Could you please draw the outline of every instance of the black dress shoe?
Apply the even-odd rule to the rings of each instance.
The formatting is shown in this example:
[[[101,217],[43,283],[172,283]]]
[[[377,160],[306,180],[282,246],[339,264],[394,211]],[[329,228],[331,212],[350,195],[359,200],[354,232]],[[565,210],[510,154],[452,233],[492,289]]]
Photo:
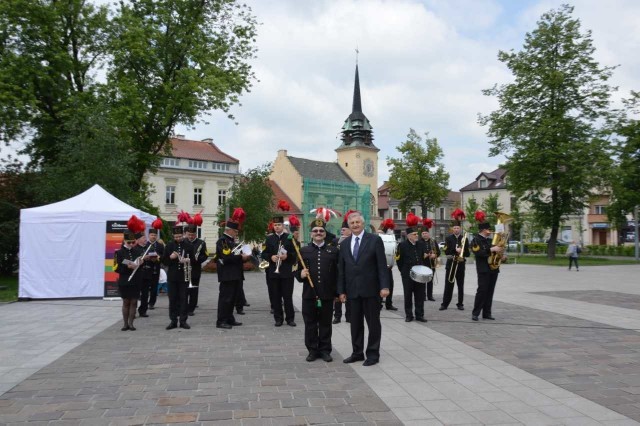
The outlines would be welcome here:
[[[472,318],[473,321],[478,321],[478,316],[473,315]]]
[[[240,322],[235,321],[231,323],[228,323],[229,325],[234,326],[240,326],[243,324]]]
[[[436,301],[436,299],[432,297],[427,299],[429,301]]]
[[[495,320],[495,318],[491,316],[484,316],[483,319],[490,320]]]
[[[190,329],[191,328],[189,324],[185,322],[181,323],[180,324],[180,328],[186,329]]]
[[[166,330],[169,330],[177,328],[177,323],[175,322],[171,322],[166,328]]]
[[[333,318],[335,319],[331,322],[334,324],[337,324],[341,322],[341,319],[339,318]]]
[[[312,362],[316,360],[318,358],[317,354],[313,353],[309,353],[307,357],[306,356],[306,361],[308,362]]]
[[[366,359],[363,364],[363,366],[371,366],[376,364],[380,361],[371,359]]]
[[[240,310],[236,312],[238,313],[236,314],[241,315],[245,315],[244,311],[242,310]]]
[[[406,317],[405,320],[405,322],[411,322],[415,319],[412,317]]]
[[[291,321],[287,322],[287,326],[288,325],[292,327],[296,327],[296,323],[294,321]]]
[[[275,326],[278,327],[282,326],[283,325],[283,321],[276,321]]]
[[[138,316],[143,317],[149,317],[149,315],[145,313],[142,313]]]
[[[447,310],[447,307],[441,306],[439,309],[439,311],[442,311]]]
[[[121,331],[125,331],[129,330],[129,326],[127,325],[123,327],[122,326]]]
[[[457,305],[457,309],[462,311],[464,310],[464,306],[462,305]]]
[[[422,322],[427,322],[427,320],[425,318],[419,317],[415,319],[417,320],[415,321]]]
[[[396,311],[399,309],[391,305],[389,306],[387,306],[386,309],[392,311]]]
[[[244,303],[243,306],[246,307],[250,307],[251,305],[247,303]]]
[[[133,325],[129,325],[129,328],[127,328],[131,331],[135,331],[136,329]]]
[[[352,355],[342,361],[344,362],[342,363],[352,363],[365,360],[364,355]]]
[[[232,326],[228,324],[224,323],[220,324],[217,324],[216,326],[217,328],[226,329],[232,329]]]
[[[192,312],[188,312],[188,316],[194,316],[195,314],[195,312],[191,311]]]
[[[155,309],[154,305],[149,305],[149,308],[147,309],[154,310]]]
[[[333,360],[332,356],[330,354],[326,353],[321,353],[320,355],[323,361],[328,362],[332,362]]]

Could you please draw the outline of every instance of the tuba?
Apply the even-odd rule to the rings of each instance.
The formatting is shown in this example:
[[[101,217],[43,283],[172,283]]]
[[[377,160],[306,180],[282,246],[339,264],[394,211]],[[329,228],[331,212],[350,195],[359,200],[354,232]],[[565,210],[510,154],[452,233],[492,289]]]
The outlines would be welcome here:
[[[503,212],[494,212],[497,219],[494,236],[492,242],[492,246],[498,246],[504,249],[508,243],[510,233],[505,231],[505,225],[513,221],[513,217]],[[492,252],[488,260],[489,266],[491,270],[496,270],[500,268],[503,255],[503,252]]]

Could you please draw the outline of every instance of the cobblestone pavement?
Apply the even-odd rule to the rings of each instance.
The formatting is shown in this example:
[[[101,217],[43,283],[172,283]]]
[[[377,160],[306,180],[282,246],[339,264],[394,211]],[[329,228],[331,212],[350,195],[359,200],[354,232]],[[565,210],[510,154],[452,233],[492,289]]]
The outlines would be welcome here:
[[[226,332],[215,328],[217,289],[214,275],[206,275],[201,290],[201,307],[190,321],[192,330],[163,330],[168,322],[165,295],[148,318],[136,319],[136,332],[120,332],[119,302],[91,301],[45,301],[0,305],[0,338],[0,392],[0,424],[97,425],[144,424],[388,424],[443,425],[453,424],[598,425],[637,425],[639,417],[640,312],[618,302],[622,293],[632,302],[640,296],[636,278],[640,267],[612,268],[607,267],[581,268],[580,274],[561,274],[557,268],[508,265],[500,276],[493,313],[497,321],[471,322],[470,311],[475,290],[475,274],[471,266],[467,273],[466,311],[437,311],[442,293],[442,284],[434,291],[438,302],[427,302],[426,324],[404,322],[401,282],[396,270],[395,304],[401,311],[383,311],[382,362],[372,367],[340,362],[351,353],[349,325],[343,322],[334,327],[334,363],[306,362],[301,314],[297,313],[298,327],[274,327],[268,306],[263,274],[248,274],[245,286],[251,307],[236,319],[246,324]],[[296,285],[294,301],[299,306],[300,286]]]
[[[632,295],[624,293],[619,293],[610,291],[595,290],[591,291],[561,291],[539,292],[532,292],[535,294],[544,295],[553,297],[570,299],[580,301],[603,305],[612,306],[636,310],[640,310],[640,295]]]

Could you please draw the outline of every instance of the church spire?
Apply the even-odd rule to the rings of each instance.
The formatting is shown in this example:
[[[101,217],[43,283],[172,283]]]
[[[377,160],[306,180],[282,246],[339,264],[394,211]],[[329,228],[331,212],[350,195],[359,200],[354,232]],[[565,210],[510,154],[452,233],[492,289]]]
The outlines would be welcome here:
[[[357,146],[371,148],[378,151],[378,148],[373,145],[373,136],[372,127],[369,121],[362,111],[358,64],[356,58],[356,63],[354,87],[353,95],[352,112],[345,121],[343,126],[341,139],[342,143],[336,150]],[[358,53],[357,48],[355,53]]]

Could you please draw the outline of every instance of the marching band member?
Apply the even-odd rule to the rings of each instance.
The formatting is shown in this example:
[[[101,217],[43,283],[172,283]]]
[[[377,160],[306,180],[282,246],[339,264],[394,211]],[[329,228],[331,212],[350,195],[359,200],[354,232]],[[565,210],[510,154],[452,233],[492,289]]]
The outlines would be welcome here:
[[[397,245],[396,261],[401,274],[404,292],[405,310],[405,321],[410,322],[414,320],[413,307],[415,302],[415,320],[421,322],[428,322],[424,317],[424,305],[425,283],[414,281],[411,277],[410,272],[412,267],[418,265],[422,265],[425,253],[425,246],[418,241],[418,230],[416,227],[419,221],[418,217],[414,213],[409,213],[406,219],[407,227],[406,231],[407,239]]]
[[[250,254],[245,254],[240,251],[234,254],[234,250],[237,246],[237,239],[239,231],[246,216],[243,208],[235,208],[232,218],[226,221],[224,234],[218,240],[216,244],[216,252],[217,272],[219,284],[218,312],[216,324],[216,328],[226,329],[230,329],[234,326],[239,326],[243,324],[236,321],[233,312],[240,286],[244,280],[243,263],[251,257]]]
[[[188,242],[191,244],[195,260],[191,272],[191,282],[192,286],[187,288],[187,314],[192,317],[198,304],[199,286],[202,270],[202,262],[206,261],[209,255],[205,241],[197,237],[197,229],[202,223],[202,218],[200,212],[194,215],[192,223],[188,225],[186,234]]]
[[[173,228],[173,240],[166,245],[164,253],[162,257],[162,263],[168,267],[168,291],[170,324],[166,327],[167,331],[178,327],[178,318],[180,321],[180,327],[184,329],[189,329],[191,328],[187,321],[187,293],[189,282],[190,269],[194,262],[194,253],[192,249],[192,245],[183,239],[183,228],[181,224]]]
[[[477,321],[481,312],[483,319],[492,320],[496,320],[491,314],[492,301],[499,272],[499,266],[495,269],[490,268],[488,260],[492,253],[502,253],[505,248],[498,246],[492,246],[490,224],[484,221],[485,216],[484,212],[478,211],[476,214],[476,219],[479,223],[478,225],[479,233],[473,241],[472,249],[476,260],[476,268],[478,279],[478,286],[472,313],[472,320]],[[502,255],[502,260],[506,260],[506,256]]]
[[[311,241],[307,246],[300,249],[300,253],[305,269],[300,268],[296,273],[297,280],[303,283],[302,304],[302,314],[305,326],[305,344],[309,353],[305,361],[311,362],[320,357],[326,362],[332,362],[331,352],[332,348],[331,340],[332,332],[332,327],[331,323],[333,302],[337,296],[337,269],[338,249],[326,243],[326,222],[322,219],[315,219],[310,223]]]
[[[426,266],[432,269],[435,278],[438,259],[441,253],[436,240],[430,237],[430,230],[433,226],[433,220],[425,217],[422,222],[423,226],[421,234],[421,243],[425,245],[425,252],[426,256],[423,263]],[[436,301],[433,297],[433,279],[427,283],[426,298],[430,301]]]
[[[461,225],[466,216],[461,209],[456,209],[452,214],[453,221],[452,224],[452,234],[448,235],[445,240],[445,253],[447,257],[446,270],[445,287],[443,297],[443,301],[439,310],[446,310],[452,300],[454,283],[457,283],[458,293],[458,298],[457,309],[464,310],[463,300],[464,296],[465,263],[470,254],[468,240],[462,245],[463,236],[461,232]],[[457,262],[457,268],[455,272],[455,276],[450,282],[449,280],[451,269],[455,267],[453,262]]]
[[[157,297],[157,290],[160,274],[160,258],[164,251],[164,246],[157,241],[158,230],[162,228],[162,220],[158,218],[152,223],[152,227],[148,232],[148,241],[141,248],[146,255],[143,258],[144,263],[141,267],[141,275],[140,305],[138,311],[140,317],[148,317],[147,310],[149,309],[153,310]]]
[[[127,224],[128,231],[125,231],[123,244],[121,248],[116,251],[114,259],[115,269],[119,275],[118,282],[118,287],[120,295],[123,301],[122,310],[124,325],[121,329],[123,331],[129,330],[133,331],[137,329],[133,325],[135,316],[142,278],[142,274],[137,271],[141,263],[141,257],[143,254],[142,248],[136,245],[136,239],[143,234],[145,226],[144,222],[133,215],[129,220]]]
[[[389,292],[388,296],[384,300],[384,305],[387,310],[396,311],[399,309],[392,305],[393,290],[394,286],[393,271],[393,265],[387,265],[388,272],[389,278]],[[380,232],[383,234],[393,234],[393,229],[395,229],[395,224],[391,218],[388,218],[383,221],[380,226]],[[381,304],[380,308],[382,309],[383,301],[381,297]]]

